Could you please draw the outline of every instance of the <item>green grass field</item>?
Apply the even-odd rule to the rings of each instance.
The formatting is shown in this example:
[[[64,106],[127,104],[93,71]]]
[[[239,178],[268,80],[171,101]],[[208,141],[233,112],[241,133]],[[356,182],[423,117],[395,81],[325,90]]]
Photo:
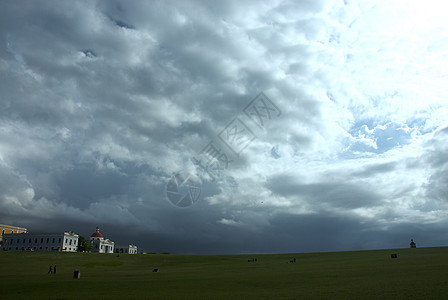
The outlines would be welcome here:
[[[448,299],[448,247],[428,248],[300,254],[246,255],[178,255],[156,254],[139,255],[44,252],[0,252],[0,299],[232,299],[401,299]],[[46,274],[50,265],[57,265],[57,274]],[[73,272],[77,268],[81,273],[81,279],[73,279]],[[390,253],[398,253],[398,259],[390,259]],[[295,256],[297,263],[286,263]],[[160,268],[160,273],[152,273],[153,268]],[[247,262],[252,258],[257,258],[257,262]]]

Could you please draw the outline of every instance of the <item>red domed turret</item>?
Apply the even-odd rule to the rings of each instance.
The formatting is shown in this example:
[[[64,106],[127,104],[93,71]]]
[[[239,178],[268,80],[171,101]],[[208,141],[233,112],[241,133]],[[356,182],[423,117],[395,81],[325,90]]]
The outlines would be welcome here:
[[[96,229],[96,233],[95,231],[91,236],[92,237],[100,238],[104,238],[103,235],[99,232],[99,228],[97,225]]]

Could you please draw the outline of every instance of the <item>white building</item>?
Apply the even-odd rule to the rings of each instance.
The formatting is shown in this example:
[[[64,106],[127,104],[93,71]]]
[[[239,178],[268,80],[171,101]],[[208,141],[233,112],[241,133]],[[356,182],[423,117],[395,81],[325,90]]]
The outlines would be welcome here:
[[[116,244],[108,239],[105,239],[101,233],[99,232],[99,228],[97,225],[96,231],[92,235],[91,234],[90,241],[92,245],[92,252],[103,253],[114,253],[114,244]]]
[[[138,252],[137,246],[130,244],[131,245],[121,246],[116,246],[115,249],[115,253],[132,254],[137,254]]]
[[[78,245],[78,235],[72,232],[65,232],[61,233],[17,233],[5,234],[3,237],[3,242],[4,244],[2,248],[5,251],[21,251],[25,250],[34,251],[53,251],[76,252]]]

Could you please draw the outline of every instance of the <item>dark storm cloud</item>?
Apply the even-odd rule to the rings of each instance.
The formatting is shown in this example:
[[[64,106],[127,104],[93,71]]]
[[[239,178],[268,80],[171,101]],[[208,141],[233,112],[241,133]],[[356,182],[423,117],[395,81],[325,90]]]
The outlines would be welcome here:
[[[426,187],[426,192],[429,197],[443,202],[448,202],[448,144],[448,127],[445,127],[436,132],[433,139],[429,141],[429,151],[425,157],[427,162],[433,167],[433,172],[429,178],[428,183]]]
[[[444,107],[428,96],[428,106],[400,102],[406,93],[391,85],[408,86],[402,82],[394,83],[388,79],[404,77],[397,73],[389,74],[391,51],[378,36],[369,31],[381,25],[362,15],[369,7],[361,4],[323,1],[128,1],[26,1],[16,2],[0,1],[0,222],[27,227],[32,231],[72,230],[88,237],[99,224],[104,235],[119,243],[135,243],[150,251],[202,253],[275,252],[357,249],[398,246],[411,235],[422,237],[428,229],[440,234],[446,191],[446,129],[438,130],[433,139],[427,138],[444,119]],[[262,90],[282,111],[281,116],[261,128],[254,129],[257,137],[215,183],[203,182],[202,200],[192,207],[180,209],[167,202],[165,187],[173,172],[193,169],[191,158],[237,117],[244,117],[242,110]],[[413,48],[413,42],[398,49],[403,53]],[[441,242],[431,234],[427,245]],[[408,214],[414,217],[416,225],[407,223]],[[437,111],[438,121],[431,121],[433,111]]]
[[[282,241],[288,242],[296,246],[291,247],[291,251],[295,247],[303,247],[305,251],[315,251],[318,249],[343,250],[347,241],[356,249],[363,250],[368,249],[391,248],[405,248],[409,246],[410,239],[414,238],[420,246],[435,245],[443,245],[444,241],[442,237],[443,233],[443,229],[437,224],[418,225],[411,222],[404,224],[391,224],[387,231],[382,230],[378,228],[375,221],[365,222],[365,220],[354,218],[338,218],[330,216],[300,216],[282,215],[272,221],[275,232],[280,232],[286,236]],[[429,236],[425,235],[426,230],[433,230],[435,235]]]
[[[112,21],[118,26],[125,29],[135,29],[135,27],[124,22],[119,20],[116,20],[111,17],[109,17],[111,20]]]
[[[375,190],[368,187],[364,187],[354,183],[349,183],[337,181],[333,182],[327,182],[323,181],[316,183],[304,184],[299,180],[293,176],[285,175],[271,176],[267,181],[267,186],[275,195],[279,195],[294,199],[299,202],[303,200],[318,206],[322,205],[327,206],[351,209],[355,208],[375,206],[381,203],[381,197],[376,194]]]
[[[447,142],[448,132],[448,127],[446,127],[436,131],[432,139],[428,143],[428,149],[429,155],[426,156],[426,161],[433,167],[445,166],[448,162],[448,156],[445,155],[448,148]]]
[[[411,237],[417,242],[418,246],[439,245],[444,245],[443,228],[436,224],[419,225],[412,223],[390,225],[387,231],[378,228],[375,221],[365,222],[365,220],[354,218],[343,218],[325,215],[302,215],[280,214],[268,219],[269,226],[260,227],[260,231],[246,230],[244,228],[227,226],[215,226],[209,223],[202,224],[207,226],[198,228],[194,227],[190,228],[191,232],[201,232],[203,236],[207,236],[207,243],[201,238],[184,232],[170,233],[173,235],[151,235],[155,251],[170,251],[176,253],[180,243],[186,253],[219,253],[223,254],[234,253],[285,253],[325,251],[338,251],[345,250],[348,242],[354,250],[362,250],[388,248],[408,248]],[[429,230],[435,234],[429,237],[424,233]]]
[[[397,167],[397,163],[395,162],[390,162],[388,163],[384,163],[366,166],[360,171],[359,171],[352,173],[353,176],[358,177],[369,177],[379,173],[386,173],[391,172]]]

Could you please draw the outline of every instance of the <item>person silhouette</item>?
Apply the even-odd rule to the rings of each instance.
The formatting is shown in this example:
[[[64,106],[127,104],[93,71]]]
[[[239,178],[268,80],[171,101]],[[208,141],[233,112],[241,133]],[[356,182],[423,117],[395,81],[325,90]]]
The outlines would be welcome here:
[[[47,274],[52,274],[53,272],[52,265],[51,267],[50,265],[49,270]]]
[[[53,272],[55,275],[56,273],[56,265],[54,265]]]

